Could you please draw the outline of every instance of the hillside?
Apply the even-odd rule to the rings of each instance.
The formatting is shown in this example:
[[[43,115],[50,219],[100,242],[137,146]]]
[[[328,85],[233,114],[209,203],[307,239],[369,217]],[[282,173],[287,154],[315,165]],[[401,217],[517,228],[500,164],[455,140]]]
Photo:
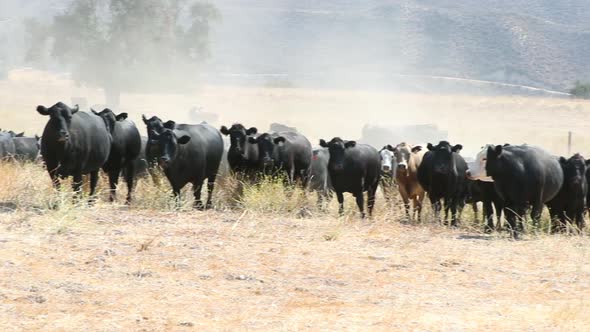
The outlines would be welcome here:
[[[549,89],[566,90],[577,79],[590,78],[590,63],[585,59],[590,50],[590,9],[583,0],[556,1],[534,0],[476,0],[334,1],[254,0],[245,5],[243,1],[233,0],[214,1],[224,17],[213,33],[212,55],[205,75],[210,81],[226,83],[254,83],[271,85],[369,87],[401,88],[408,85],[408,78],[399,74],[426,76],[444,76],[528,85]],[[64,9],[66,0],[30,1],[25,5],[16,0],[7,0],[0,6],[6,17],[41,16],[45,19]],[[13,27],[9,36],[4,33],[4,40],[10,40],[15,32]],[[17,62],[12,55],[11,64]]]

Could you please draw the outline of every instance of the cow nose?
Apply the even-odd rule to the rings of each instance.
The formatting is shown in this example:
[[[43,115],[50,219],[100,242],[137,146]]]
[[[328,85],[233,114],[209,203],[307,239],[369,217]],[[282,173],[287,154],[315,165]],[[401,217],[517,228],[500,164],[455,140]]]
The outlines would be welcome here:
[[[164,156],[159,159],[159,161],[161,166],[165,166],[166,165],[170,162],[170,158],[165,156]]]
[[[388,172],[390,169],[390,167],[386,165],[383,165],[382,168],[383,171]]]
[[[406,165],[404,164],[399,164],[398,167],[400,170],[405,170],[406,169]]]
[[[465,171],[467,172],[465,173],[467,177],[471,177],[471,172],[469,169]]]

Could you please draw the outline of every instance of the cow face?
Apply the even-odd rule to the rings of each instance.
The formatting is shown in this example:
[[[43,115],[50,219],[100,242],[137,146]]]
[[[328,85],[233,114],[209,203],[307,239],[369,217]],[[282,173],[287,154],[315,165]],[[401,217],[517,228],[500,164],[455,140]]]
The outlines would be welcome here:
[[[274,162],[274,158],[276,145],[285,140],[282,138],[273,138],[269,133],[265,133],[257,137],[249,137],[248,141],[252,144],[257,144],[259,152],[259,160],[263,167],[272,167]]]
[[[128,116],[127,113],[122,113],[118,115],[114,115],[116,114],[111,110],[107,108],[100,112],[97,112],[93,109],[90,110],[96,115],[101,117],[105,123],[109,132],[113,133],[117,121],[121,121],[126,120]]]
[[[241,154],[245,153],[246,148],[245,147],[248,141],[248,137],[257,133],[257,128],[254,127],[247,129],[241,124],[233,124],[229,129],[225,126],[221,126],[220,132],[224,135],[230,137],[230,150],[235,152]]]
[[[152,132],[152,138],[150,141],[151,144],[157,147],[157,155],[156,155],[159,165],[165,170],[176,158],[178,153],[179,145],[183,145],[188,143],[192,137],[185,135],[178,137],[173,130],[165,128],[161,133]]]
[[[477,180],[487,182],[493,182],[493,179],[486,173],[487,155],[488,147],[493,147],[493,145],[487,145],[481,148],[483,149],[476,155],[475,161],[468,163],[468,168],[466,172],[466,176],[471,180]]]
[[[442,175],[447,175],[451,173],[455,168],[455,164],[453,156],[453,153],[458,153],[463,147],[460,145],[451,146],[449,142],[445,141],[441,141],[438,145],[434,146],[429,142],[427,146],[429,151],[433,152],[433,169],[434,173]]]
[[[149,119],[144,116],[146,115],[142,115],[142,119],[145,124],[147,128],[148,139],[149,137],[150,141],[153,137],[152,138],[153,133],[160,133],[165,129],[163,121],[158,117],[157,116],[153,116]]]
[[[36,111],[42,115],[51,117],[47,125],[52,129],[49,135],[53,137],[46,137],[47,140],[54,140],[61,143],[65,143],[69,141],[70,137],[69,127],[70,127],[73,115],[78,112],[79,108],[77,104],[74,108],[71,108],[59,101],[58,103],[49,108],[39,105]]]
[[[338,137],[334,137],[329,143],[322,139],[320,141],[320,147],[328,148],[330,155],[329,163],[328,168],[334,171],[340,171],[344,170],[344,166],[345,156],[346,149],[353,148],[357,145],[355,141],[345,141]]]
[[[568,159],[561,157],[559,161],[564,173],[564,186],[574,191],[582,186],[586,186],[586,172],[588,163],[580,154],[576,154]]]
[[[393,170],[394,160],[395,157],[394,154],[395,149],[390,145],[388,145],[383,147],[379,153],[381,158],[381,166],[382,172],[387,173],[391,172]]]

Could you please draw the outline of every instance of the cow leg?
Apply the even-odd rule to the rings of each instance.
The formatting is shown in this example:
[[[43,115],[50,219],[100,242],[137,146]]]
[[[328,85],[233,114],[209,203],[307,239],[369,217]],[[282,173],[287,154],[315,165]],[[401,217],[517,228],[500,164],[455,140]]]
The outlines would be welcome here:
[[[193,183],[194,204],[194,208],[200,210],[204,210],[204,206],[201,199],[202,183],[202,181],[197,181],[199,182]]]
[[[450,209],[451,211],[451,226],[453,227],[457,227],[458,221],[457,210],[458,212],[458,205],[456,199],[451,199]]]
[[[426,194],[422,193],[418,195],[417,195],[415,199],[414,200],[414,207],[417,212],[417,218],[418,222],[421,222],[421,215],[423,204],[423,202],[425,195]]]
[[[110,202],[115,202],[116,200],[116,190],[117,188],[120,175],[120,170],[121,169],[117,168],[112,170],[108,173],[109,179],[110,189],[109,194],[109,198]]]
[[[492,202],[486,199],[482,202],[485,227],[485,231],[486,233],[490,233],[493,231],[494,227],[493,210],[492,206]]]
[[[585,227],[584,213],[584,209],[582,205],[576,212],[576,216],[575,218],[576,220],[576,224],[578,228],[578,232],[581,232]]]
[[[92,206],[96,201],[96,195],[95,197],[96,189],[99,177],[99,170],[97,170],[90,173],[90,187],[89,202]]]
[[[215,185],[216,176],[214,175],[208,178],[207,187],[208,194],[205,209],[210,209],[213,207],[212,200],[213,193]]]
[[[519,238],[520,234],[522,234],[524,230],[524,222],[526,215],[526,211],[527,209],[526,204],[523,204],[515,206],[515,222],[513,230],[513,236],[516,240],[517,239]]]
[[[341,217],[344,213],[344,197],[342,192],[336,192],[337,198],[339,205],[339,214]]]
[[[531,216],[533,223],[534,227],[537,228],[540,226],[540,222],[543,206],[543,202],[541,201],[537,201],[539,202],[534,202],[532,208],[531,212]]]
[[[181,208],[181,188],[177,186],[173,185],[172,187],[173,191],[173,196],[177,210]]]
[[[361,190],[362,191],[358,192],[354,195],[356,199],[356,202],[360,212],[362,220],[363,219],[366,217],[364,210],[364,192]]]
[[[404,186],[400,185],[399,187],[399,191],[400,195],[402,198],[406,214],[406,218],[407,218],[409,222],[411,219],[410,212],[409,214],[410,204],[409,195],[407,190]]]
[[[80,198],[81,194],[82,180],[82,175],[81,173],[77,173],[73,175],[73,180],[72,187],[74,192],[74,196],[76,200]]]
[[[372,217],[373,209],[374,209],[377,186],[373,187],[375,188],[370,188],[368,191],[368,212],[370,217]]]
[[[444,219],[443,223],[444,225],[448,225],[448,218],[450,203],[448,198],[447,200],[446,196],[443,201],[444,211]]]
[[[441,204],[440,200],[436,200],[433,196],[429,195],[429,198],[431,202],[432,208],[434,212],[435,222],[440,223],[441,221],[440,215],[441,211]]]
[[[496,227],[495,227],[497,231],[501,230],[502,228],[502,219],[503,205],[498,202],[494,202],[494,206],[497,220]]]
[[[60,190],[61,185],[59,177],[55,171],[49,171],[49,175],[51,179],[53,187],[57,190]]]
[[[130,204],[132,200],[133,191],[134,187],[135,175],[136,171],[134,162],[129,162],[127,166],[126,176],[125,180],[127,184],[128,194],[127,192],[126,204]]]
[[[473,202],[472,204],[472,208],[474,213],[474,219],[476,223],[479,221],[479,214],[478,216],[479,212],[478,209],[477,202]]]

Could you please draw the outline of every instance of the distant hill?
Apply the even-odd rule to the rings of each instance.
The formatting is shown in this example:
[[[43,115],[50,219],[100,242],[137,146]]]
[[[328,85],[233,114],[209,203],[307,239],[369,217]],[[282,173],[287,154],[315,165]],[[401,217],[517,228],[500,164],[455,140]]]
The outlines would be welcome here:
[[[322,1],[300,0],[212,0],[221,11],[223,19],[213,32],[212,56],[206,71],[207,77],[212,80],[295,86],[393,86],[407,84],[398,74],[453,77],[518,84],[565,91],[578,79],[590,79],[590,11],[587,0],[405,0],[396,1],[326,0]],[[68,0],[40,1],[3,0],[0,6],[0,12],[7,16],[29,16],[46,17],[63,9]],[[12,37],[0,32],[0,41]]]

